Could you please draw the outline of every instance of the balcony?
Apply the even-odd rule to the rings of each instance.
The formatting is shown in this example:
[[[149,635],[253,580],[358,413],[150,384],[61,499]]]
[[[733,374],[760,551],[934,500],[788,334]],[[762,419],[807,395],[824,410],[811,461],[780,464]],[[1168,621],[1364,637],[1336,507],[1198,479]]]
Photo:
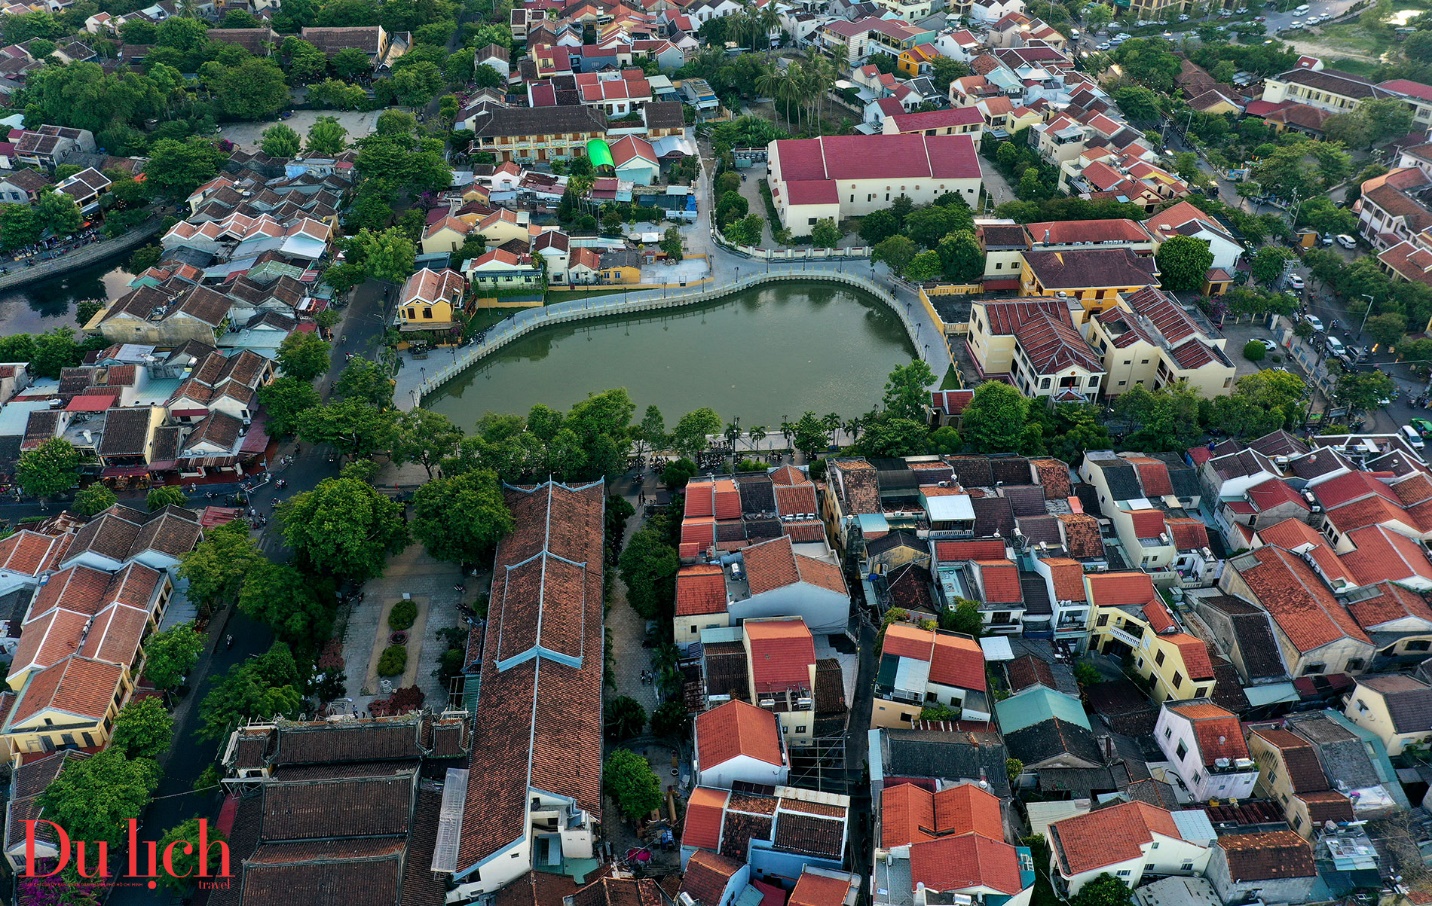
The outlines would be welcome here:
[[[1140,647],[1140,636],[1132,634],[1123,629],[1112,626],[1107,626],[1098,628],[1098,632],[1106,634],[1114,639],[1123,643],[1132,649],[1136,649]]]

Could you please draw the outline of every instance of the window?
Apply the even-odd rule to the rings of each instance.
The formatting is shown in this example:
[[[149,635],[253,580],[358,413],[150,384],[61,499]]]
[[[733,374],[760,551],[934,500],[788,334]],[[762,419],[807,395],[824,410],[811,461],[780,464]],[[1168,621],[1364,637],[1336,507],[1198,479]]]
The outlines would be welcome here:
[[[1157,665],[1162,666],[1165,660],[1165,653],[1163,650],[1159,650],[1156,654],[1154,660]]]
[[[1108,622],[1108,614],[1102,614],[1098,616],[1096,623],[1097,626],[1102,627],[1107,626]]]
[[[1296,830],[1301,828],[1303,821],[1302,815],[1295,815],[1292,822],[1292,827]]]
[[[1365,661],[1360,658],[1352,658],[1347,661],[1345,669],[1350,671],[1357,670],[1362,670],[1365,666]]]
[[[1143,867],[1143,871],[1147,872],[1151,872],[1155,869],[1155,865],[1152,863],[1146,863]]]
[[[798,734],[803,734],[807,732],[807,725],[797,725],[794,731]]]
[[[1413,640],[1406,643],[1404,647],[1404,651],[1411,652],[1427,652],[1432,647],[1432,643],[1427,640]]]
[[[1126,869],[1124,870],[1119,870],[1116,874],[1120,877],[1127,877],[1131,875],[1131,871]]]
[[[431,307],[425,307],[423,310],[423,319],[432,319],[433,316]]]
[[[693,635],[698,634],[698,627],[694,626],[691,627],[691,632]]]
[[[1051,378],[1043,378],[1040,382],[1040,389],[1050,389],[1051,383]]]
[[[1199,698],[1206,697],[1208,693],[1208,687],[1196,687],[1194,697]]]
[[[1171,728],[1165,726],[1164,733],[1164,739],[1171,739]]]
[[[1322,674],[1326,669],[1324,664],[1319,663],[1307,664],[1302,671],[1303,675],[1311,675]]]
[[[1191,871],[1193,867],[1192,861],[1186,860],[1181,864],[1181,871]]]
[[[1188,750],[1184,742],[1180,740],[1175,749],[1176,757],[1180,760],[1182,760],[1186,757]]]
[[[1182,674],[1176,671],[1173,677],[1172,684],[1175,689],[1180,688],[1183,680]]]

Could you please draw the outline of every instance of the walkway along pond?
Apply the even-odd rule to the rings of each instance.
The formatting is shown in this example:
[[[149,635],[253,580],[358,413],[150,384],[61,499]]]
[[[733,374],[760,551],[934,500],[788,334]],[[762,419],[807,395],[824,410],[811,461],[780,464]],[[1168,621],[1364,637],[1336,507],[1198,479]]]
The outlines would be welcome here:
[[[490,330],[483,342],[460,348],[451,362],[443,363],[450,353],[443,350],[434,351],[430,369],[424,364],[405,357],[395,402],[403,410],[421,405],[426,397],[491,354],[521,338],[547,327],[593,319],[620,318],[720,301],[770,285],[791,287],[824,285],[853,288],[880,301],[893,315],[918,355],[923,348],[937,375],[942,375],[949,361],[942,338],[932,343],[928,322],[923,322],[918,311],[911,311],[907,302],[897,301],[887,288],[864,276],[836,271],[823,272],[804,270],[799,273],[779,273],[754,275],[713,288],[668,293],[666,297],[650,292],[626,302],[619,296],[564,302],[523,310]],[[909,359],[912,350],[906,348],[893,355],[880,373],[881,383],[890,366]],[[640,362],[625,362],[622,367],[634,375],[641,375]],[[589,390],[607,389],[588,385],[578,388],[577,400]],[[811,333],[820,336],[821,324],[812,322]],[[760,369],[760,363],[745,362],[742,367]],[[744,418],[754,417],[755,413],[731,412]],[[853,403],[860,393],[847,392]],[[870,407],[874,400],[861,406],[858,412]],[[523,406],[508,411],[526,411]],[[704,403],[695,401],[688,409]],[[853,408],[846,415],[859,414]]]

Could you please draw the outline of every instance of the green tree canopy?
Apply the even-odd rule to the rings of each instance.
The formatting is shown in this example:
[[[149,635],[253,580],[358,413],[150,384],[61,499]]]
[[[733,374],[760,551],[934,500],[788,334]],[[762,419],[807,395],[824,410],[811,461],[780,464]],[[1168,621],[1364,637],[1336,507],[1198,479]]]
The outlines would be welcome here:
[[[181,557],[179,576],[189,581],[189,597],[212,610],[236,601],[247,575],[259,566],[265,559],[249,536],[247,525],[239,519],[206,531],[204,538],[194,549]]]
[[[907,364],[895,366],[887,377],[882,400],[883,408],[890,416],[920,422],[925,421],[927,408],[930,401],[930,388],[936,383],[935,375],[923,359],[916,359]]]
[[[896,234],[881,240],[872,248],[872,261],[886,263],[894,274],[904,274],[919,250],[914,241],[905,236]]]
[[[210,823],[205,829],[202,840],[207,843],[208,853],[201,852],[200,818],[193,816],[168,830],[158,843],[158,852],[171,853],[170,862],[174,869],[173,875],[163,870],[159,874],[158,882],[175,893],[184,894],[194,886],[197,878],[216,877],[222,868],[221,853],[216,844],[227,841],[225,835]],[[226,20],[235,14],[236,10],[226,15]]]
[[[955,598],[953,608],[942,608],[939,614],[939,626],[941,630],[960,633],[978,638],[983,633],[983,619],[978,602],[964,598]]]
[[[151,489],[146,496],[146,506],[149,512],[154,512],[169,506],[183,506],[187,504],[187,497],[179,486],[166,485]]]
[[[958,283],[975,283],[983,277],[985,265],[985,255],[983,247],[971,230],[957,230],[945,236],[939,243],[937,250],[942,262],[944,276],[951,281]]]
[[[173,717],[164,706],[162,699],[154,696],[140,700],[130,701],[120,710],[114,722],[111,744],[125,753],[127,757],[154,759],[168,749],[172,741],[174,724]]]
[[[350,263],[360,268],[369,278],[400,284],[413,272],[416,253],[416,247],[413,241],[398,228],[391,228],[380,232],[364,229],[347,241],[345,246]]]
[[[1000,381],[986,381],[976,387],[962,418],[962,435],[968,445],[976,452],[984,453],[1007,452],[1019,449],[1025,428],[1030,402],[1013,387]]]
[[[101,484],[95,483],[78,492],[75,497],[74,508],[79,515],[87,517],[95,515],[114,505],[118,499],[112,490]]]
[[[412,527],[414,536],[437,559],[460,563],[475,563],[491,551],[499,540],[513,529],[514,522],[508,510],[496,474],[490,471],[470,471],[455,476],[428,481],[414,493]]]
[[[278,350],[277,362],[283,374],[301,381],[311,381],[326,372],[330,366],[331,345],[315,332],[295,331],[284,338]]]
[[[1132,906],[1134,901],[1132,892],[1122,880],[1109,873],[1104,872],[1094,879],[1085,883],[1078,893],[1069,899],[1071,906]]]
[[[1264,246],[1255,253],[1250,264],[1250,272],[1255,279],[1264,285],[1271,286],[1282,276],[1286,263],[1294,259],[1295,255],[1288,249],[1280,246]]]
[[[309,153],[325,156],[336,156],[346,148],[347,130],[332,116],[322,116],[317,118],[308,131],[305,147]]]
[[[24,494],[44,500],[62,494],[75,486],[78,480],[78,471],[83,459],[79,451],[69,442],[61,438],[52,438],[33,450],[21,454],[16,465],[15,478]]]
[[[270,433],[279,436],[292,435],[297,431],[300,417],[304,412],[321,406],[321,397],[309,381],[283,375],[258,390],[259,400],[267,415],[267,428]]]
[[[203,649],[204,640],[191,623],[185,622],[150,636],[145,648],[146,663],[143,675],[158,689],[167,691],[178,687],[185,676],[193,669]]]
[[[1136,385],[1115,400],[1114,408],[1115,415],[1126,421],[1134,428],[1125,440],[1128,447],[1153,452],[1182,451],[1196,443],[1202,432],[1199,416],[1200,401],[1196,393],[1185,385],[1175,384],[1151,392],[1141,385]]]
[[[391,442],[394,413],[390,410],[381,410],[362,399],[343,400],[303,411],[296,417],[297,436],[305,442],[314,444],[325,443],[333,445],[345,456],[366,457],[386,449]]]
[[[1156,257],[1156,262],[1159,269],[1161,286],[1169,291],[1182,292],[1198,291],[1203,285],[1208,271],[1213,266],[1214,256],[1207,241],[1192,236],[1176,235],[1162,242]]]
[[[603,782],[607,792],[612,798],[623,815],[630,820],[636,820],[659,808],[662,802],[662,794],[659,780],[645,758],[627,749],[617,749],[608,756],[603,769]]]
[[[207,80],[219,109],[225,116],[242,120],[258,120],[273,116],[290,103],[290,93],[282,72],[276,65],[264,59],[251,57],[235,67],[224,67]],[[165,24],[180,20],[170,19]]]
[[[120,746],[112,746],[86,759],[68,762],[63,771],[54,779],[40,796],[40,805],[46,818],[65,828],[72,840],[105,841],[113,848],[124,838],[128,820],[139,818],[149,803],[160,776],[157,764],[146,758],[129,759]]]
[[[604,735],[609,741],[620,742],[640,735],[645,727],[647,720],[647,715],[643,706],[634,699],[627,696],[619,696],[606,702],[603,712]]]
[[[682,416],[673,430],[670,440],[671,448],[681,455],[693,459],[700,453],[706,450],[710,443],[709,438],[721,434],[722,422],[718,413],[709,407],[701,407]]]
[[[417,408],[397,415],[390,453],[394,462],[422,464],[430,480],[433,475],[433,469],[445,458],[453,456],[464,433],[445,416],[432,410]]]
[[[352,478],[340,478],[324,480],[312,491],[297,495],[277,508],[284,539],[310,567],[347,579],[365,580],[382,574],[387,556],[400,550],[408,542],[408,530],[403,518],[403,505],[380,494],[367,484]]]
[[[302,703],[301,677],[291,651],[285,643],[277,640],[265,653],[236,665],[216,681],[200,706],[201,726],[197,733],[201,738],[216,741],[224,738],[240,723],[253,718],[270,718],[276,716],[296,717]]]
[[[239,596],[238,607],[246,615],[270,627],[278,638],[298,649],[310,649],[328,637],[332,628],[331,596],[320,596],[314,582],[291,566],[272,563],[265,559],[249,572]]]
[[[1382,407],[1382,400],[1389,399],[1394,389],[1394,383],[1388,375],[1379,371],[1369,372],[1345,372],[1339,376],[1335,387],[1334,396],[1338,402],[1354,412],[1368,412]]]
[[[910,259],[903,272],[903,276],[908,280],[915,283],[926,283],[937,279],[943,272],[943,264],[937,252],[928,250],[920,252]]]
[[[265,154],[278,158],[291,158],[297,155],[300,148],[301,139],[298,133],[288,125],[280,123],[265,129],[262,134],[261,149]]]

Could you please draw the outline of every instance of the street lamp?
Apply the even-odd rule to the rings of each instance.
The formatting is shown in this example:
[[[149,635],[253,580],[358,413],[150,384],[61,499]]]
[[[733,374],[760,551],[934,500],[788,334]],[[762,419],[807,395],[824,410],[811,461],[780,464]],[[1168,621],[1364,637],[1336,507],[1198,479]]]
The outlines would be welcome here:
[[[1362,298],[1367,299],[1369,304],[1366,309],[1358,330],[1357,337],[1361,340],[1363,329],[1374,304],[1374,297],[1368,294],[1362,294]]]

